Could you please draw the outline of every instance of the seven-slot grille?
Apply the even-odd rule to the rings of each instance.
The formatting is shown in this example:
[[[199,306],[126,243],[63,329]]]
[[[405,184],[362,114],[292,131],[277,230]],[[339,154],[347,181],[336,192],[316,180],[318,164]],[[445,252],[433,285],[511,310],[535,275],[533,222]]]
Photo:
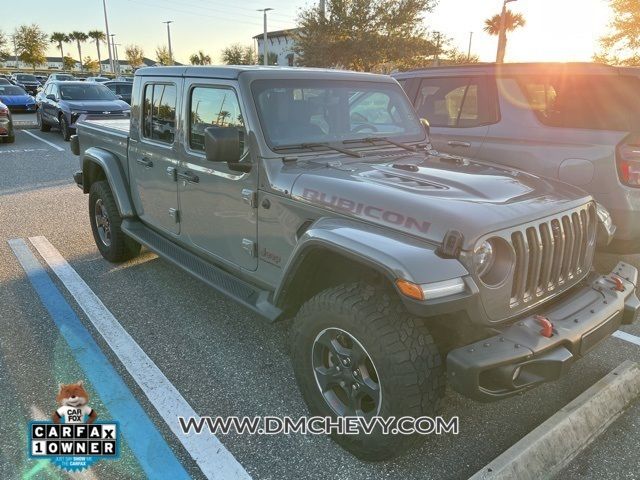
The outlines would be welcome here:
[[[574,283],[590,270],[595,241],[597,223],[595,209],[592,203],[579,209],[541,223],[536,227],[531,227],[513,233],[511,238],[516,260],[511,298],[511,307],[521,306],[555,292],[562,286]]]

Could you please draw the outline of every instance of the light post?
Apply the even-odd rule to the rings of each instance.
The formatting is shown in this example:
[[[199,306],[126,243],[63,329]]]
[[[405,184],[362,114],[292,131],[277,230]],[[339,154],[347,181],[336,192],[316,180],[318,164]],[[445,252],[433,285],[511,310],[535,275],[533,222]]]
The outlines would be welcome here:
[[[498,38],[498,46],[496,58],[496,63],[503,63],[505,54],[506,44],[506,20],[507,4],[518,0],[504,0],[501,14],[500,23],[500,28]]]
[[[471,51],[473,35],[474,32],[470,32],[469,43],[468,49],[467,62],[470,62],[471,55]]]
[[[112,49],[111,44],[109,41],[110,34],[109,30],[108,19],[107,13],[106,0],[103,0],[103,5],[105,24],[106,35],[108,48],[109,59],[109,63],[111,72],[115,74],[115,70],[114,66]]]
[[[113,54],[113,71],[114,75],[119,75],[119,62],[117,57],[117,53],[115,45],[115,34],[110,34],[111,40],[111,47]]]
[[[273,8],[257,9],[263,13],[263,21],[264,25],[263,36],[263,65],[268,66],[268,57],[267,36],[268,38],[267,31],[267,12],[273,10]]]
[[[171,37],[170,28],[170,24],[174,22],[172,21],[167,21],[163,22],[167,25],[168,47],[169,54],[170,60],[170,64],[172,65],[174,64],[172,52]]]

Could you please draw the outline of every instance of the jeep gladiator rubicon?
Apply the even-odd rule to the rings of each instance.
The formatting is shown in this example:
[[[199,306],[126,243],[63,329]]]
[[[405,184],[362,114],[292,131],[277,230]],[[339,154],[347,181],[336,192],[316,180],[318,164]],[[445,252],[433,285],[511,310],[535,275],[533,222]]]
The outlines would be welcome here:
[[[81,158],[75,181],[89,196],[89,218],[97,247],[108,261],[119,262],[135,257],[144,246],[269,320],[291,319],[291,356],[297,382],[312,414],[325,416],[416,417],[436,413],[447,381],[458,392],[482,401],[502,399],[563,375],[574,362],[622,325],[634,321],[640,304],[635,293],[638,271],[623,262],[605,276],[591,271],[597,242],[608,243],[614,231],[607,213],[589,195],[573,186],[485,162],[437,153],[429,145],[428,126],[420,121],[397,81],[385,76],[326,70],[249,67],[160,67],[139,69],[134,78],[131,119],[82,118],[70,148]],[[377,460],[395,456],[417,440],[415,436],[374,434],[334,436],[341,445],[361,458]]]

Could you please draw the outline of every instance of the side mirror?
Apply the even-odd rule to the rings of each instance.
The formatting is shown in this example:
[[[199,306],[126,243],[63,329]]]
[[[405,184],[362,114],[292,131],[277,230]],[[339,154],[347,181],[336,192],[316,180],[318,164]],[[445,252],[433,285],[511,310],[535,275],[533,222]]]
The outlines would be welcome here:
[[[207,160],[213,162],[226,162],[232,171],[247,172],[251,171],[251,164],[239,162],[242,154],[241,143],[241,136],[244,133],[236,127],[221,127],[211,126],[204,129],[205,152]]]
[[[55,95],[51,94],[47,94],[49,95],[46,95],[46,99],[54,101],[56,101],[56,99]]]
[[[429,141],[430,139],[430,124],[428,120],[424,118],[420,118],[420,122],[423,126],[425,130],[425,131]]]

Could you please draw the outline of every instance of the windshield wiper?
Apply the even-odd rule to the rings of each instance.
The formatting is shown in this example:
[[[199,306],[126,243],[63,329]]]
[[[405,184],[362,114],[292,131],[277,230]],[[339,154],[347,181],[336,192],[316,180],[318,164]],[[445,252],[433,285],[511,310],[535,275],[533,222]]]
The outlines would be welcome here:
[[[342,153],[353,157],[360,158],[363,156],[358,152],[326,143],[298,143],[300,144],[295,144],[275,146],[273,149],[274,151],[296,149],[312,149],[322,147]]]
[[[403,143],[392,140],[387,137],[366,137],[355,139],[345,140],[341,143],[345,144],[358,143],[364,142],[365,143],[375,144],[376,141],[381,141],[404,149],[410,151],[415,152],[417,147]]]

